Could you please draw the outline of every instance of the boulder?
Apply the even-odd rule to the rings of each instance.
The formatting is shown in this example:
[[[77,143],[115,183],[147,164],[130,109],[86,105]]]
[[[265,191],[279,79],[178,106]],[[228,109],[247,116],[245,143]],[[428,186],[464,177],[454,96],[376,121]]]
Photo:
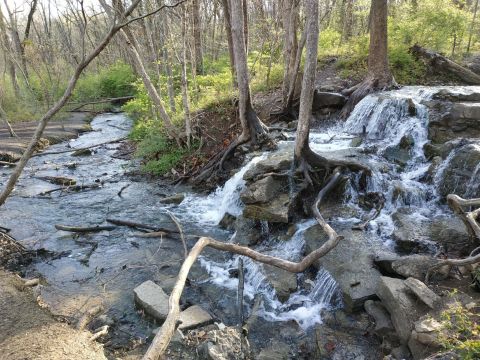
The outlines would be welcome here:
[[[480,197],[480,142],[476,142],[458,146],[451,154],[447,160],[444,170],[439,173],[437,179],[438,179],[437,186],[439,192],[441,196],[445,197],[449,194],[454,194],[468,198],[475,198]]]
[[[415,321],[427,312],[426,306],[418,302],[403,280],[395,278],[381,277],[376,292],[383,304],[390,314],[392,322],[399,337],[402,344],[407,344],[411,334]]]
[[[284,172],[290,169],[293,158],[293,145],[285,145],[279,148],[279,150],[271,153],[264,159],[259,161],[246,171],[243,177],[244,180],[249,181],[254,180],[258,176],[267,173],[275,172],[279,173]]]
[[[373,318],[375,322],[375,326],[374,331],[377,336],[382,339],[386,338],[390,341],[398,341],[398,337],[395,332],[390,316],[390,315],[380,301],[367,300],[364,305],[365,311]]]
[[[168,314],[168,304],[169,296],[164,292],[162,288],[153,282],[149,280],[134,288],[134,296],[136,304],[145,311],[145,313],[160,321],[164,321]]]
[[[409,340],[408,345],[413,355],[414,359],[425,359],[431,354],[437,352],[441,347],[438,337],[439,332],[442,328],[442,326],[438,321],[428,316],[416,321]]]
[[[424,280],[427,272],[430,267],[438,263],[439,260],[429,256],[423,255],[411,255],[407,256],[401,257],[391,262],[391,267],[394,273],[401,276],[406,278],[411,277],[421,280]]]
[[[375,251],[372,243],[368,238],[368,234],[357,231],[352,231],[349,225],[337,226],[337,233],[345,237],[343,238],[334,249],[314,263],[314,267],[326,269],[336,281],[343,295],[344,307],[349,311],[361,310],[365,301],[376,297],[375,293],[378,281],[381,275],[379,271],[373,266],[373,259],[371,254]],[[319,225],[315,225],[305,231],[304,236],[306,244],[305,251],[307,255],[318,248],[327,241],[328,237]]]
[[[407,360],[411,358],[411,354],[407,346],[403,345],[400,346],[393,349],[392,350],[390,354],[395,360]]]
[[[395,228],[392,234],[392,236],[396,242],[396,246],[397,250],[404,253],[421,252],[427,252],[434,253],[436,249],[436,245],[431,239],[428,225],[423,223],[422,219],[419,219],[418,214],[412,214],[401,211],[397,211],[392,216]]]
[[[312,111],[317,111],[324,108],[341,108],[346,103],[347,99],[345,96],[339,93],[319,91],[315,89],[313,102],[312,107]]]
[[[228,212],[226,213],[225,213],[223,217],[220,221],[219,223],[219,227],[226,230],[230,230],[234,229],[236,220],[236,218],[235,216],[228,213]]]
[[[181,323],[179,326],[179,330],[185,330],[192,329],[206,325],[212,323],[213,319],[210,314],[198,305],[194,305],[181,312],[179,316]]]
[[[240,245],[251,246],[257,244],[262,238],[262,234],[259,228],[258,221],[246,218],[242,215],[239,215],[235,221],[234,227],[235,233],[231,241]]]
[[[289,223],[289,212],[290,198],[287,193],[282,193],[284,194],[280,194],[271,201],[267,203],[261,204],[247,204],[243,211],[243,216],[246,218],[277,223]]]
[[[413,278],[409,278],[404,281],[407,286],[421,301],[432,309],[440,302],[440,297],[427,287],[424,283],[417,279]]]
[[[268,176],[248,185],[245,190],[241,193],[240,197],[243,203],[246,204],[265,203],[271,201],[284,186],[285,186],[284,181],[279,180],[279,178],[275,178],[272,176]]]
[[[164,199],[159,200],[160,203],[167,204],[179,204],[184,200],[185,196],[185,194],[183,193],[179,193],[177,194],[163,198]]]
[[[452,139],[478,137],[480,136],[480,109],[479,92],[468,96],[444,96],[441,101],[438,96],[436,100],[426,103],[430,109],[429,132],[429,137],[433,143],[439,144],[444,143]]]
[[[281,302],[286,302],[290,296],[291,293],[297,289],[297,278],[296,274],[273,266],[267,265],[263,265],[263,271],[267,280],[272,286],[275,290],[278,298]]]

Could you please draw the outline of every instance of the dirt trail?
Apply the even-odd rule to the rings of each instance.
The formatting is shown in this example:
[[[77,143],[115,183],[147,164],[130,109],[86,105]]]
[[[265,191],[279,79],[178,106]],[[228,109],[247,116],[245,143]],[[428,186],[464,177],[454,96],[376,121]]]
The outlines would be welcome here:
[[[35,300],[33,292],[30,288],[22,289],[22,283],[20,279],[12,274],[0,269],[0,359],[5,360],[64,360],[68,359],[83,360],[106,360],[101,344],[89,340],[90,332],[74,330],[67,324],[56,321],[48,311],[40,307]]]
[[[33,122],[24,122],[12,124],[13,129],[18,137],[11,137],[6,127],[0,123],[0,161],[16,162],[20,158],[35,130],[37,123]],[[70,139],[76,138],[79,133],[92,130],[87,122],[90,116],[88,113],[71,113],[66,120],[58,121],[53,121],[48,124],[43,134],[42,138],[48,140],[47,142],[43,141],[41,145],[46,146],[58,143]]]

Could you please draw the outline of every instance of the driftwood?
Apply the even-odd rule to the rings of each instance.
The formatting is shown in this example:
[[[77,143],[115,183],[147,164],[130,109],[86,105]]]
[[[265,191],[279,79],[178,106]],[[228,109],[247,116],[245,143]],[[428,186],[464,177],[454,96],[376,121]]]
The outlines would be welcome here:
[[[102,305],[98,305],[88,310],[81,316],[76,325],[76,329],[79,330],[83,330],[93,318],[94,317],[104,309]]]
[[[90,341],[94,341],[100,337],[108,334],[109,325],[105,325],[101,327],[100,328],[95,330],[94,334],[89,338]]]
[[[85,185],[78,185],[70,186],[59,188],[57,188],[39,193],[40,196],[43,196],[51,194],[55,192],[62,191],[72,192],[76,192],[88,189],[96,189],[101,187],[103,185],[99,184],[89,184]]]
[[[172,230],[161,227],[145,224],[130,221],[118,219],[107,218],[106,221],[113,224],[121,226],[125,226],[139,229],[150,230],[156,232],[173,233],[177,234],[180,232],[177,230]]]
[[[8,166],[12,167],[16,166],[16,163],[9,162],[5,161],[0,161],[0,165],[4,166]]]
[[[124,97],[120,97],[103,99],[95,101],[85,102],[71,110],[69,111],[72,112],[79,111],[81,108],[87,105],[91,105],[104,103],[115,102],[119,102],[126,101],[130,100],[134,98],[134,96],[122,96]]]
[[[480,207],[474,210],[468,212],[464,211],[463,207],[480,206],[480,198],[474,199],[465,199],[453,194],[447,195],[447,201],[452,210],[462,219],[473,241],[480,241],[480,227],[479,223],[480,219]],[[463,259],[447,259],[439,261],[438,263],[428,269],[425,279],[426,284],[428,282],[433,272],[438,269],[445,267],[448,267],[448,272],[455,266],[464,266],[474,264],[480,262],[480,247],[478,247],[472,251],[469,256]]]
[[[244,274],[243,259],[239,257],[238,262],[238,287],[237,296],[238,318],[238,324],[240,328],[240,330],[243,325],[244,321],[243,298],[244,294]]]
[[[410,48],[410,52],[416,57],[423,60],[425,64],[435,71],[453,75],[459,78],[468,84],[475,85],[480,85],[480,75],[478,75],[472,71],[451,60],[440,54],[430,50],[424,48],[418,45],[415,45]]]
[[[41,152],[33,154],[31,157],[60,154],[79,151],[86,150],[109,144],[115,143],[123,141],[127,139],[127,137],[123,137],[121,138],[101,143],[86,147],[76,148],[72,148],[65,150],[46,152]]]
[[[57,224],[55,227],[58,230],[81,233],[92,232],[109,231],[113,230],[117,227],[115,226],[102,226],[100,225],[88,227],[80,227]]]
[[[135,234],[135,236],[143,238],[157,238],[162,237],[168,235],[168,233],[161,231],[156,231],[152,232]]]
[[[206,237],[201,237],[193,247],[181,266],[175,285],[169,298],[169,312],[167,318],[152,342],[142,360],[157,360],[164,354],[176,329],[176,325],[180,312],[180,306],[179,302],[190,270],[196,260],[205,247],[210,247],[217,250],[229,252],[248,257],[256,261],[264,264],[271,265],[290,272],[296,273],[303,272],[317,260],[325,255],[336,246],[343,237],[338,235],[326,222],[318,209],[319,204],[327,193],[338,183],[341,178],[341,174],[339,169],[335,169],[334,173],[329,180],[326,186],[320,191],[312,208],[315,217],[326,233],[328,234],[329,240],[320,247],[305,257],[298,263],[263,254],[248,247],[230,243],[225,243]]]

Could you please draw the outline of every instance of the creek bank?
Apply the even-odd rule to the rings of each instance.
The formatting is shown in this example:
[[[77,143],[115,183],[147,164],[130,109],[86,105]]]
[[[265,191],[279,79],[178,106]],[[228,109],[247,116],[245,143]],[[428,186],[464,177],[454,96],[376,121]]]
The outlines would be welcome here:
[[[47,125],[36,150],[43,150],[51,145],[60,143],[68,140],[77,138],[82,133],[93,130],[89,124],[91,120],[91,116],[86,113],[78,112],[80,113],[70,113],[66,120],[50,121]],[[14,138],[10,137],[9,132],[5,128],[0,128],[0,161],[13,162],[18,161],[26,148],[37,126],[37,122],[20,122],[12,125],[14,131],[18,137]]]

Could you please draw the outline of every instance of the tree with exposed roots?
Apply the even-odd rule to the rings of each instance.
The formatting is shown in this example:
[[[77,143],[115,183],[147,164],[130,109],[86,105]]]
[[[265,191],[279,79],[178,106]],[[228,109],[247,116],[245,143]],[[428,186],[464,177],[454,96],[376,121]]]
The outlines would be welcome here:
[[[224,163],[233,153],[237,147],[248,142],[254,146],[258,146],[265,143],[269,140],[268,135],[268,128],[259,118],[252,105],[247,62],[247,58],[244,23],[245,22],[242,1],[229,1],[231,19],[230,17],[233,50],[235,70],[238,88],[238,105],[239,117],[242,129],[241,134],[222,152],[215,157],[207,164],[202,172],[195,180],[199,182],[203,181],[213,174],[215,170],[223,170]]]
[[[397,86],[389,66],[388,55],[388,31],[387,27],[388,13],[388,0],[372,0],[370,12],[370,42],[368,60],[368,73],[365,79],[360,83],[351,88],[344,91],[344,95],[351,95],[343,110],[343,115],[346,116],[351,112],[357,103],[370,93],[375,91],[388,89]]]

